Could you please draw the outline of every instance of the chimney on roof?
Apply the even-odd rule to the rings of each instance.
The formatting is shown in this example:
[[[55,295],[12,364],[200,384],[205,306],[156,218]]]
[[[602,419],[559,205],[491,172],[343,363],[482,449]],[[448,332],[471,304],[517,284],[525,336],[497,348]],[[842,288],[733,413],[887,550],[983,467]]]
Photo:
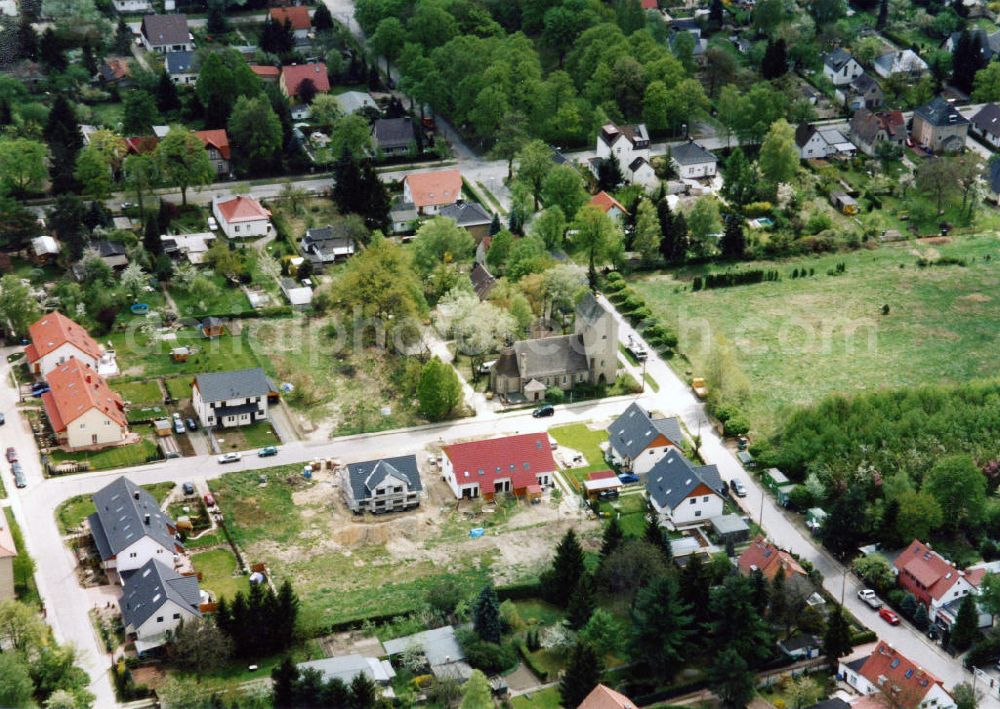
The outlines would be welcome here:
[[[146,526],[149,526],[150,522],[150,515],[151,514],[147,513],[144,516],[144,522]]]

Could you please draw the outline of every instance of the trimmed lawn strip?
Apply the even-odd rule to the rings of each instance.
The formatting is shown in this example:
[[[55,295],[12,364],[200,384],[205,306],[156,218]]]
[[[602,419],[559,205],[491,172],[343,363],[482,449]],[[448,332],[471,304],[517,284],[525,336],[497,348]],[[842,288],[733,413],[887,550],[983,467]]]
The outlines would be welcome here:
[[[55,449],[48,454],[53,462],[71,461],[84,462],[88,463],[92,471],[99,471],[122,467],[129,467],[150,462],[150,458],[158,455],[158,449],[155,443],[145,438],[137,443],[96,451],[83,451],[69,452]]]
[[[603,454],[599,446],[607,440],[607,432],[603,430],[591,430],[586,424],[576,423],[553,427],[549,431],[549,435],[560,445],[580,452],[586,459],[587,465],[561,471],[568,481],[577,489],[582,489],[583,482],[591,472],[607,470],[611,467],[604,459]]]
[[[195,377],[191,377],[171,377],[164,380],[165,385],[170,397],[176,400],[192,398],[192,382]]]
[[[195,569],[202,574],[201,587],[213,592],[217,599],[224,597],[231,601],[239,591],[247,592],[249,588],[249,578],[244,575],[233,575],[237,570],[237,559],[230,549],[222,548],[198,553],[191,555],[191,562]]]
[[[55,516],[59,524],[62,533],[67,534],[74,532],[88,516],[96,511],[90,495],[85,494],[72,497],[60,504],[55,511]],[[140,486],[152,495],[160,505],[174,487],[174,482],[165,482]]]
[[[510,704],[516,709],[562,709],[561,697],[558,687],[550,687],[540,691],[515,697]]]
[[[122,382],[111,382],[112,388],[121,395],[122,399],[135,407],[147,407],[162,404],[163,394],[157,381],[153,380],[146,381]]]

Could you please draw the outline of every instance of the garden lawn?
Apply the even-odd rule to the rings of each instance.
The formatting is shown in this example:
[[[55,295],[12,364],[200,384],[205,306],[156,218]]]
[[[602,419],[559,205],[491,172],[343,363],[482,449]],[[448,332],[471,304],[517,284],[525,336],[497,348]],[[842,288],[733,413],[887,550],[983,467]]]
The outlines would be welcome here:
[[[561,697],[558,687],[550,687],[539,691],[530,693],[513,698],[511,704],[516,709],[562,709]]]
[[[218,295],[210,300],[206,301],[200,301],[187,292],[174,287],[170,291],[181,316],[200,317],[207,315],[214,315],[222,317],[231,316],[236,316],[252,311],[253,309],[243,290],[216,273],[208,271],[201,272],[219,287]]]
[[[256,449],[281,443],[268,421],[260,421],[248,426],[242,426],[237,428],[215,429],[213,431],[217,439],[221,441],[220,446],[224,451],[239,451]]]
[[[241,575],[233,576],[237,569],[237,559],[228,547],[192,554],[191,562],[195,569],[203,575],[200,584],[201,588],[212,591],[217,599],[224,597],[231,601],[239,591],[249,591],[249,581],[247,575]]]
[[[707,271],[702,267],[638,279],[632,284],[656,315],[677,331],[680,351],[691,361],[673,360],[685,377],[705,374],[715,336],[724,336],[752,387],[746,412],[754,432],[771,434],[786,412],[834,393],[848,394],[878,387],[904,387],[927,383],[956,382],[995,375],[996,334],[1000,328],[1000,306],[995,302],[1000,284],[1000,237],[958,237],[949,243],[906,242],[841,254],[741,264],[738,269],[778,269],[783,280],[746,286],[691,292],[690,277]],[[967,266],[946,265],[917,268],[919,256],[965,258]],[[791,279],[792,269],[816,269],[813,277]],[[845,274],[826,275],[840,263],[845,264]],[[889,305],[889,315],[882,315],[883,305]]]
[[[56,518],[63,533],[67,534],[76,530],[88,516],[96,511],[90,495],[78,495],[68,499],[58,506],[55,513]],[[160,505],[174,487],[174,482],[166,482],[145,485],[141,486],[152,495]]]
[[[565,613],[558,607],[545,601],[534,599],[521,600],[513,601],[517,609],[519,615],[529,626],[533,622],[539,625],[548,626],[559,622],[565,618]]]
[[[607,440],[607,432],[603,430],[591,430],[586,424],[577,423],[553,427],[549,431],[550,436],[560,445],[578,451],[585,457],[587,465],[562,471],[568,480],[579,490],[582,486],[582,481],[586,480],[589,473],[609,469],[599,445]]]
[[[111,385],[115,391],[121,395],[122,399],[135,407],[147,407],[162,404],[163,395],[157,380],[148,380],[150,381],[120,382],[112,381]]]
[[[222,371],[261,366],[257,352],[259,348],[245,328],[239,336],[224,335],[217,338],[205,338],[198,329],[180,329],[176,341],[161,341],[151,342],[142,332],[124,333],[115,332],[110,338],[116,350],[119,367],[125,376],[143,377],[182,375],[188,383],[185,398],[190,398],[190,382],[198,373]],[[170,356],[170,349],[182,346],[189,346],[196,350],[185,362],[174,362]],[[172,396],[182,388],[179,384],[170,384],[168,380]],[[114,379],[110,386],[115,387]]]
[[[192,386],[193,376],[188,377],[172,377],[164,380],[165,385],[170,397],[176,400],[187,399],[192,397]]]
[[[143,439],[139,442],[98,451],[80,451],[68,452],[60,450],[54,450],[49,455],[53,462],[72,461],[88,463],[91,470],[96,471],[139,465],[148,462],[151,457],[158,455],[158,449],[155,443],[147,439]]]

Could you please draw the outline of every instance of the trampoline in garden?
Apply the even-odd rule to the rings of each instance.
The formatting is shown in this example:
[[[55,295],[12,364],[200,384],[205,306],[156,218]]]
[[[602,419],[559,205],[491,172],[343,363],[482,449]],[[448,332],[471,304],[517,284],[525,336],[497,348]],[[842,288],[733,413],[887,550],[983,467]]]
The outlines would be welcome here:
[[[139,315],[146,314],[149,310],[149,305],[145,303],[135,303],[130,306],[131,313]]]

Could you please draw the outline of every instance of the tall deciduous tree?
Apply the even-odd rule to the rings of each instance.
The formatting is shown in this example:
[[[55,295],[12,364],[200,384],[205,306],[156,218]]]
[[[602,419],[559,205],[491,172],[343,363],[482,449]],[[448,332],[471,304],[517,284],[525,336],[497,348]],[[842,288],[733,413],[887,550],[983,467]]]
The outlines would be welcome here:
[[[517,179],[525,181],[530,187],[534,202],[534,210],[538,209],[543,182],[553,167],[551,150],[543,141],[533,140],[525,145],[517,154],[516,158],[517,166]]]
[[[46,146],[38,141],[21,138],[0,139],[0,192],[20,196],[41,191],[48,176],[46,165]]]
[[[237,100],[229,117],[228,130],[238,171],[245,175],[252,175],[273,170],[279,165],[282,145],[282,126],[267,97],[259,96],[249,98],[241,96]]]
[[[948,529],[955,530],[966,524],[976,525],[982,520],[986,507],[986,478],[969,455],[952,455],[941,459],[928,471],[921,489],[936,499],[942,511],[944,523]]]
[[[375,52],[385,58],[386,64],[386,73],[391,75],[391,66],[398,58],[407,39],[406,29],[397,17],[387,17],[380,22],[369,40],[369,44]]]
[[[795,141],[794,130],[790,124],[782,118],[772,124],[762,144],[759,159],[762,176],[772,185],[789,182],[793,179],[798,170],[799,162],[799,154]]]
[[[9,325],[10,329],[14,334],[21,335],[26,334],[30,325],[40,317],[41,312],[37,302],[32,295],[29,287],[16,275],[9,274],[0,278],[0,329],[7,330]]]
[[[123,172],[125,184],[135,192],[136,200],[143,218],[145,221],[144,198],[159,181],[159,168],[152,156],[145,154],[135,154],[127,157],[123,164]]]
[[[621,230],[607,214],[594,205],[585,205],[578,213],[575,223],[576,234],[572,237],[574,246],[586,255],[588,266],[588,279],[591,289],[596,289],[597,266],[612,258],[623,246]]]
[[[462,401],[462,391],[460,382],[453,368],[435,356],[424,365],[417,386],[417,396],[420,414],[431,421],[438,421],[447,418]]]
[[[182,204],[186,205],[187,190],[191,187],[210,184],[215,176],[215,172],[202,142],[192,131],[175,125],[158,144],[155,153],[159,174],[166,184],[181,189]]]
[[[658,218],[657,211],[650,200],[642,199],[638,206],[637,211],[633,249],[639,253],[644,263],[649,264],[654,262],[660,253],[660,247],[663,236],[660,222]]]
[[[140,89],[136,89],[126,92],[123,101],[123,118],[122,129],[126,135],[135,136],[144,136],[153,135],[152,126],[160,120],[160,112],[152,95]]]
[[[572,219],[580,208],[587,200],[587,195],[584,189],[584,182],[579,172],[573,167],[569,165],[556,165],[548,172],[543,181],[541,192],[542,197],[547,207],[558,207],[566,217]]]
[[[492,697],[492,691],[488,680],[485,674],[478,669],[473,670],[464,688],[459,709],[491,709],[494,705]]]

